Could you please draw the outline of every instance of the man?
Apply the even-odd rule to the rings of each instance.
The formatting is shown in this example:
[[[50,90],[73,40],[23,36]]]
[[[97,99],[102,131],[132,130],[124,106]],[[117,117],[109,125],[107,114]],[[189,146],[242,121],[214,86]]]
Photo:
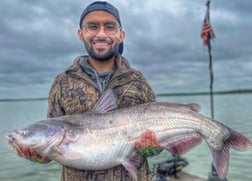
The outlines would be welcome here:
[[[127,60],[121,55],[123,51],[123,41],[125,37],[125,33],[122,29],[121,21],[118,10],[112,5],[106,2],[96,1],[87,6],[82,13],[80,18],[78,34],[79,38],[84,44],[89,55],[76,57],[73,64],[68,69],[57,76],[50,91],[48,102],[48,117],[52,117],[70,114],[80,113],[93,110],[92,109],[103,92],[107,89],[113,89],[117,97],[118,108],[126,107],[141,104],[148,102],[155,101],[155,95],[147,81],[140,72],[131,68]],[[80,170],[63,166],[61,181],[77,181],[96,180],[109,181],[134,180],[122,166],[106,170],[89,171],[85,170]],[[36,152],[24,147],[19,155],[24,155],[27,159],[36,160],[40,162],[48,162],[47,158],[38,156]],[[138,180],[152,180],[145,160],[138,168]]]

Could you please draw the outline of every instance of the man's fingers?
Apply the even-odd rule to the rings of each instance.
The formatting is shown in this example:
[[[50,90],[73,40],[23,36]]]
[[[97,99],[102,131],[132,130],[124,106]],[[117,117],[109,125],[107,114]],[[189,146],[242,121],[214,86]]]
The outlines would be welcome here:
[[[146,139],[142,137],[141,142],[141,148],[146,148]]]
[[[142,148],[141,146],[141,142],[140,141],[136,141],[135,144],[135,148],[138,150]]]
[[[135,145],[136,149],[154,148],[159,148],[159,143],[155,133],[152,131],[148,129],[142,134],[141,139],[141,140],[135,142]]]
[[[153,147],[158,148],[159,146],[158,140],[155,133],[153,131],[151,134],[151,139],[152,143],[151,143]]]
[[[17,149],[17,155],[21,157],[23,157],[32,161],[40,163],[48,163],[50,161],[46,156],[42,156],[38,155],[38,153],[33,149],[31,149],[27,147],[23,146],[24,147],[19,147],[21,148]]]
[[[42,162],[49,162],[50,161],[46,156],[42,156],[41,158]]]
[[[24,157],[24,155],[21,150],[21,148],[17,149],[16,148],[17,155],[20,157]]]
[[[151,135],[147,135],[149,136],[147,137],[146,138],[146,142],[145,140],[146,144],[146,147],[151,147],[152,145],[151,146],[152,142],[151,137],[149,137]]]
[[[151,138],[152,132],[148,129],[143,133],[142,137],[149,138]]]
[[[20,151],[22,152],[21,156],[25,157],[26,159],[30,159],[31,157],[30,151],[28,147],[20,147]]]
[[[36,160],[39,156],[35,150],[33,149],[31,149],[27,147],[23,146],[24,147],[20,147],[20,151],[19,149],[17,153],[19,155],[17,156],[23,157],[27,159],[34,160]]]
[[[34,149],[30,149],[30,151],[31,159],[36,160],[38,158],[38,154],[37,153]]]
[[[155,147],[155,148],[159,147],[159,144],[155,133],[149,130],[147,130],[143,133],[141,143],[143,144],[141,145],[144,149],[145,148]]]

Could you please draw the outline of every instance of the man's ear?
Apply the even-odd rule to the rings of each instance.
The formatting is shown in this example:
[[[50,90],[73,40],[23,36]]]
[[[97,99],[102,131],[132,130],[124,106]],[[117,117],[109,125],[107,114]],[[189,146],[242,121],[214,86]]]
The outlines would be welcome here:
[[[122,40],[124,40],[126,35],[124,31],[121,31],[120,34],[120,43],[124,41]]]
[[[77,34],[80,40],[83,41],[84,41],[83,30],[82,29],[78,29],[77,32]]]

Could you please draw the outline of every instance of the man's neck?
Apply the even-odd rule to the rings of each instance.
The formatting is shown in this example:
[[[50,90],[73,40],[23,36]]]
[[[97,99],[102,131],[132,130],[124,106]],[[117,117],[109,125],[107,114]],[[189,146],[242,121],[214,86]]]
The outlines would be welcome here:
[[[115,61],[115,57],[112,58],[106,61],[100,61],[96,60],[91,57],[89,57],[88,60],[90,64],[98,73],[102,73],[110,71],[113,69]]]

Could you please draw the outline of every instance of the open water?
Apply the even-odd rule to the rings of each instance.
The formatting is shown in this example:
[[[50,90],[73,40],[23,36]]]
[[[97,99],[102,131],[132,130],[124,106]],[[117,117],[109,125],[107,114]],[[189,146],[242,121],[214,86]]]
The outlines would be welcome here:
[[[46,117],[47,101],[22,101],[18,102],[0,102],[0,181],[16,181],[14,180],[22,181],[59,181],[60,176],[61,166],[55,162],[51,162],[47,164],[37,164],[18,157],[15,153],[11,152],[8,145],[5,140],[4,135],[6,132],[17,128],[21,128],[35,121],[43,119]],[[214,111],[215,115],[215,119],[224,123],[230,127],[245,134],[252,141],[252,94],[231,94],[229,95],[217,95],[214,97],[215,107]],[[229,181],[248,181],[252,180],[252,149],[242,152],[240,152],[233,150],[230,153],[229,171],[227,177]],[[211,160],[211,154],[206,144],[203,143],[183,156],[189,161],[189,165],[184,170],[195,175],[207,178],[210,170]],[[201,113],[210,117],[210,113],[209,96],[182,96],[178,97],[174,96],[175,97],[158,97],[158,101],[164,101],[182,103],[188,103],[195,102],[200,104],[202,108]]]

